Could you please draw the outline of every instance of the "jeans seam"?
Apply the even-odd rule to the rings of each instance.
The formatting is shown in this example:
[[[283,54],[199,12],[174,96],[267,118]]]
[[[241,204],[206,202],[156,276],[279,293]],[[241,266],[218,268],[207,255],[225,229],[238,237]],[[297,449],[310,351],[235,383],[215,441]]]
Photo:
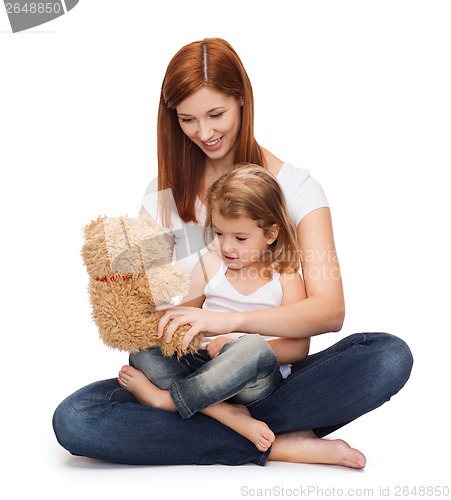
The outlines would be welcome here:
[[[121,387],[119,387],[112,390],[107,397],[107,401],[110,402],[112,402],[112,399],[114,395],[118,392],[120,392],[126,390]]]

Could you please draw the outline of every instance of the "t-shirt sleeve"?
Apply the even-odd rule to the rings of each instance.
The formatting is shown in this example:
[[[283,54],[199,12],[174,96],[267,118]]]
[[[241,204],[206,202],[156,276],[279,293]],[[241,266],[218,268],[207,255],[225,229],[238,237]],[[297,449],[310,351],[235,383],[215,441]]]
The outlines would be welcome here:
[[[277,177],[278,180],[283,189],[287,202],[288,211],[291,219],[296,227],[303,218],[309,213],[319,208],[330,207],[324,191],[320,183],[314,178],[310,174],[309,170],[298,168],[286,163]]]

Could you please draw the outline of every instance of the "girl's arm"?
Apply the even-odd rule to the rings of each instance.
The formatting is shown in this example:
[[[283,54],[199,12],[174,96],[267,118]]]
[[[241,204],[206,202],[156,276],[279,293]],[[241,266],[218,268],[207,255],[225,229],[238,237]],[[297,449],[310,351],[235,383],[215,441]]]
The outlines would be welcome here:
[[[200,257],[198,262],[195,265],[189,279],[189,287],[188,294],[183,299],[180,306],[189,307],[201,308],[205,300],[204,289],[209,280],[218,270],[221,263],[221,258],[215,253],[217,252],[210,251]]]
[[[188,307],[201,308],[205,298],[204,294],[204,290],[206,282],[201,262],[202,256],[196,264],[193,269],[189,281],[189,288],[188,293],[182,300],[182,305]]]

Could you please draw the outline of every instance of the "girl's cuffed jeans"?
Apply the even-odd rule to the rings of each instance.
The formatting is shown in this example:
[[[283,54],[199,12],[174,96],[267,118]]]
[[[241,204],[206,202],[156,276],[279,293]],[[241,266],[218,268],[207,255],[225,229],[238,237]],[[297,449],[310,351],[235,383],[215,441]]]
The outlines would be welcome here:
[[[226,400],[232,403],[248,405],[267,396],[273,392],[282,380],[277,359],[273,351],[264,338],[256,334],[248,334],[224,345],[219,355],[211,360],[205,348],[181,358],[163,356],[159,348],[153,348],[130,355],[130,364],[144,373],[151,382],[161,389],[169,390],[173,401],[182,418],[188,418],[211,405]]]

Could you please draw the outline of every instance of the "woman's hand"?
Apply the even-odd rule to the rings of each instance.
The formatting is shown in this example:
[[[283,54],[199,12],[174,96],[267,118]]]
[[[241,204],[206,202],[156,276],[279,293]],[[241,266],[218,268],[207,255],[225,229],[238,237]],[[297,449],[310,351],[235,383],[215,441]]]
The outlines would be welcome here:
[[[182,346],[183,349],[187,348],[192,339],[199,333],[203,332],[216,335],[235,331],[236,317],[236,313],[230,313],[210,311],[204,310],[196,307],[176,306],[168,309],[159,321],[158,330],[158,335],[160,338],[164,336],[166,342],[170,342],[174,333],[180,326],[188,324],[192,327],[186,332]],[[163,331],[167,325],[166,332]]]
[[[222,349],[224,345],[228,343],[233,341],[233,339],[228,337],[217,337],[209,342],[206,348],[209,355],[211,359],[212,359],[218,356]]]

